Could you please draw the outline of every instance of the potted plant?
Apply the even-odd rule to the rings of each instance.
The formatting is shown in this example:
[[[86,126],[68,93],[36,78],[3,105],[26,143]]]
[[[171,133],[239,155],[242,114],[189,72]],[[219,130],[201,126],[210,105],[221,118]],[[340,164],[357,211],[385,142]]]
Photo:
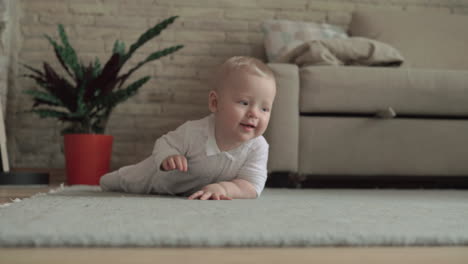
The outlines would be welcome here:
[[[33,97],[34,103],[31,111],[37,114],[42,118],[55,118],[68,124],[62,131],[64,142],[68,184],[83,184],[98,185],[100,176],[109,171],[113,136],[104,134],[107,122],[114,107],[136,94],[138,90],[149,80],[150,76],[143,77],[125,86],[126,80],[136,71],[145,64],[178,51],[184,46],[179,45],[163,49],[152,53],[144,60],[138,63],[125,73],[120,73],[123,66],[132,56],[137,49],[158,35],[178,17],[174,16],[162,21],[146,31],[126,50],[124,43],[118,40],[115,41],[112,54],[107,62],[102,66],[98,58],[87,65],[80,61],[74,49],[70,44],[63,25],[59,24],[58,29],[61,44],[57,42],[48,35],[44,35],[53,47],[57,58],[64,70],[64,74],[60,75],[47,62],[43,62],[43,69],[40,70],[30,66],[22,65],[32,73],[23,76],[33,79],[41,89],[24,91]]]

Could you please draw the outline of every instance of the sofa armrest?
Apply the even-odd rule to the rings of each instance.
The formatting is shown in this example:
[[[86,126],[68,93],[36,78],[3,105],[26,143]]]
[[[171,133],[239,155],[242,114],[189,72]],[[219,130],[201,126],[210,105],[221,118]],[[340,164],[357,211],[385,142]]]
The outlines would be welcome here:
[[[285,64],[273,63],[268,65],[275,74],[277,90],[276,95],[271,114],[269,126],[265,134],[265,136],[270,146],[268,165],[268,172],[281,171],[298,172],[299,122],[299,89],[300,85],[299,80],[299,70],[297,65],[291,64]]]

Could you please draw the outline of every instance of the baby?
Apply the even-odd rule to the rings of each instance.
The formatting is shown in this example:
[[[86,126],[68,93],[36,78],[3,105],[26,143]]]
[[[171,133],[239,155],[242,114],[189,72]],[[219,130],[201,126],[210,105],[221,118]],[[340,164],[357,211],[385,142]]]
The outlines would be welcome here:
[[[229,59],[223,63],[213,81],[213,87],[209,94],[209,108],[212,114],[200,120],[188,121],[175,130],[168,133],[157,140],[151,156],[137,164],[123,167],[101,177],[100,184],[104,191],[123,191],[133,193],[152,193],[188,196],[188,199],[213,200],[226,200],[242,198],[256,198],[262,193],[267,177],[268,144],[262,135],[268,126],[271,111],[276,92],[276,85],[273,73],[264,63],[257,59],[249,57],[237,56]]]

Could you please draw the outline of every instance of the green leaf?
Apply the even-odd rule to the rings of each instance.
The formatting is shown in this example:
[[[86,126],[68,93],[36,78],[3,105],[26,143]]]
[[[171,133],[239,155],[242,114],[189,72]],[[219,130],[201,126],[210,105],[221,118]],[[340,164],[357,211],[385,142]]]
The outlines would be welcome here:
[[[25,74],[21,76],[24,77],[26,77],[32,79],[38,84],[42,87],[48,90],[47,83],[45,79],[47,77],[42,77],[30,74]]]
[[[100,75],[102,70],[100,61],[98,57],[96,57],[94,62],[93,73],[93,77],[95,78]]]
[[[114,44],[113,51],[113,53],[117,53],[121,55],[123,57],[125,54],[125,44],[122,42],[118,40],[116,40]]]
[[[183,45],[178,45],[176,46],[175,46],[158,51],[151,54],[145,59],[144,63],[151,61],[156,60],[160,58],[168,55],[175,52],[184,47]]]
[[[24,64],[20,64],[24,67],[28,69],[33,72],[42,77],[44,76],[44,73],[37,69],[31,66]]]
[[[42,118],[58,118],[60,119],[65,118],[69,116],[69,113],[67,112],[58,111],[49,109],[34,109],[29,112],[32,112],[37,114]]]
[[[157,36],[166,28],[175,21],[178,17],[179,16],[173,16],[157,24],[143,33],[135,43],[131,45],[129,50],[122,63],[123,63],[129,59],[137,49],[143,45],[148,41]]]
[[[66,61],[68,56],[66,53],[65,49],[53,40],[50,36],[46,35],[44,35],[45,37],[50,43],[54,48],[54,50],[56,57],[59,61],[62,66],[65,70],[72,78],[76,79],[76,77],[71,73],[70,68],[71,68]]]
[[[149,55],[144,61],[140,62],[134,67],[127,72],[126,74],[122,75],[119,79],[120,82],[119,87],[121,87],[126,80],[130,77],[130,75],[142,66],[147,63],[161,58],[177,51],[182,48],[183,48],[183,45],[178,45],[172,47],[157,51]]]
[[[59,98],[55,96],[55,93],[52,88],[50,82],[49,82],[42,78],[34,75],[22,75],[23,77],[27,77],[32,79],[42,88],[47,91],[49,95],[54,97],[55,98],[60,101],[60,105],[66,107],[63,103]]]
[[[61,24],[58,25],[58,30],[61,41],[65,48],[70,47],[71,47],[69,41],[68,42],[68,37],[64,29],[64,26]]]
[[[63,106],[62,102],[58,98],[54,96],[49,93],[44,92],[35,90],[27,90],[23,92],[32,96],[33,96],[34,99],[39,100],[46,104],[48,104],[54,106]]]
[[[116,91],[100,97],[95,101],[95,104],[100,105],[101,105],[105,108],[114,108],[117,104],[125,101],[131,97],[131,96],[135,95],[139,88],[147,82],[151,78],[150,76],[146,76],[134,82],[127,87],[127,88]]]
[[[82,68],[80,64],[76,53],[74,49],[70,44],[68,40],[68,37],[66,33],[62,24],[58,24],[58,29],[59,35],[63,45],[63,47],[58,44],[50,37],[46,35],[47,39],[49,40],[56,50],[57,55],[58,59],[62,61],[64,66],[65,65],[67,66],[74,71],[75,78],[77,81],[82,78]]]

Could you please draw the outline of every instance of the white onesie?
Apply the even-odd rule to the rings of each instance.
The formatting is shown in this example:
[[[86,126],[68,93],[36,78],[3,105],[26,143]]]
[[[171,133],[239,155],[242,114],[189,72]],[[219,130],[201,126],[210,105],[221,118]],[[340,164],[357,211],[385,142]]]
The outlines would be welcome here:
[[[230,181],[236,178],[248,180],[254,187],[259,197],[264,187],[267,175],[268,144],[262,135],[244,143],[235,149],[222,153],[217,146],[214,134],[214,115],[212,114],[202,119],[193,121],[188,121],[180,126],[175,130],[164,135],[156,141],[152,155],[139,163],[118,169],[101,177],[100,184],[104,191],[122,191],[134,193],[156,193],[188,196],[209,184],[224,181]],[[161,162],[170,155],[184,155],[188,162],[188,172],[181,172],[177,170],[169,171],[164,171],[160,169]]]

